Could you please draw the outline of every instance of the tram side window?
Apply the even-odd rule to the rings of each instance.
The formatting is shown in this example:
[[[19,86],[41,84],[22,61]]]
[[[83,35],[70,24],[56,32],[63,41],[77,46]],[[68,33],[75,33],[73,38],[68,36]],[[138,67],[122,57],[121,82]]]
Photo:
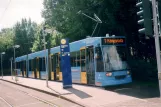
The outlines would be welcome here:
[[[23,61],[23,71],[26,71],[26,61]]]
[[[56,67],[60,67],[60,55],[58,54],[56,54]]]
[[[42,71],[42,58],[39,58],[39,70]]]
[[[96,47],[95,51],[96,55],[96,67],[97,65],[96,69],[97,67],[97,72],[103,72],[104,70],[104,65],[102,56],[102,52],[100,47]]]
[[[32,60],[29,60],[29,71],[32,71]]]
[[[85,62],[86,64],[85,54],[85,50],[81,50],[81,54],[80,59],[81,67],[82,71],[86,71]]]
[[[34,71],[34,59],[32,59],[31,62],[31,70]]]
[[[56,55],[55,54],[51,56],[51,64],[52,68],[51,66],[52,70],[53,71],[55,72],[56,70]]]
[[[32,71],[35,71],[36,67],[36,60],[34,58],[32,61]]]
[[[77,51],[76,54],[77,58],[76,56],[76,66],[79,67],[80,67],[80,51]]]
[[[23,70],[23,61],[20,62],[20,68],[22,72]]]
[[[77,55],[76,57],[76,52],[71,52],[70,55],[71,63],[71,67],[76,67],[76,61]]]
[[[21,62],[19,62],[18,67],[18,69],[21,69]]]
[[[19,62],[16,62],[16,68],[19,69]]]
[[[18,63],[20,62],[16,62],[16,67],[18,70]]]
[[[45,62],[45,58],[40,58],[40,64],[39,68],[40,66],[40,71],[46,71]]]
[[[51,68],[51,71],[54,71],[54,55],[51,55],[50,60],[51,60],[50,64]]]
[[[42,71],[46,71],[45,58],[42,58]]]

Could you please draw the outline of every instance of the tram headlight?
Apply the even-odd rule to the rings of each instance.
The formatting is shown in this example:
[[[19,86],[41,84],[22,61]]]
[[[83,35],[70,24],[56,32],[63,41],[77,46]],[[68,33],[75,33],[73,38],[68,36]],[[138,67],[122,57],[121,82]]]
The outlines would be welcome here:
[[[127,71],[127,74],[130,75],[130,71]]]
[[[106,73],[106,76],[112,76],[112,74],[113,73],[110,72]]]

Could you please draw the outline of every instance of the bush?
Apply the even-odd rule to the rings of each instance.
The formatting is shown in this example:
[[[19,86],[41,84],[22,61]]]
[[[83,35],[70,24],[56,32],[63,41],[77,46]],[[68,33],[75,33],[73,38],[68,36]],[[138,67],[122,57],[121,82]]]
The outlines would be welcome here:
[[[132,74],[132,78],[135,80],[140,80],[147,81],[156,80],[154,81],[158,80],[157,71],[157,69],[156,60],[154,60],[147,62],[144,60],[138,60],[134,59],[136,60],[131,60],[128,62],[131,68]]]

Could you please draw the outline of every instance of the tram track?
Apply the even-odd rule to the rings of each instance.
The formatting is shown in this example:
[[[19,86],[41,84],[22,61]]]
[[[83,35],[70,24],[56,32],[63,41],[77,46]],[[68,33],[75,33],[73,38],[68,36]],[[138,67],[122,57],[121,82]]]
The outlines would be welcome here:
[[[12,105],[8,102],[2,97],[0,97],[0,100],[4,102],[8,107],[15,107]]]
[[[18,91],[25,94],[25,95],[29,95],[28,96],[33,98],[41,102],[49,105],[49,106],[56,107],[61,107],[57,105],[52,102],[51,102],[47,100],[45,100],[36,96],[33,95],[27,92],[16,88],[11,86],[6,85],[2,83],[0,83],[2,85],[6,87],[14,89],[16,91]],[[0,101],[1,99],[4,103],[5,101],[5,105],[6,104],[10,107],[17,107],[15,106],[14,106],[11,104],[6,100],[0,96]]]

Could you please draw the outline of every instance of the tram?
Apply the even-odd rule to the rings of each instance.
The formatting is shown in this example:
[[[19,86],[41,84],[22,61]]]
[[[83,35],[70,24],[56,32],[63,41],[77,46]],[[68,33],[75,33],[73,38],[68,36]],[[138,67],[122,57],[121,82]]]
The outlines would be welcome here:
[[[129,67],[127,63],[126,48],[126,40],[124,36],[116,36],[114,37],[91,37],[81,40],[70,43],[70,57],[71,61],[72,81],[74,83],[85,84],[89,85],[100,86],[105,86],[123,84],[132,82],[131,74],[130,71]],[[18,75],[21,76],[30,78],[45,79],[46,77],[47,70],[48,74],[49,80],[54,81],[62,81],[62,75],[60,63],[60,46],[58,46],[50,49],[37,52],[16,58],[17,68],[19,72]]]

